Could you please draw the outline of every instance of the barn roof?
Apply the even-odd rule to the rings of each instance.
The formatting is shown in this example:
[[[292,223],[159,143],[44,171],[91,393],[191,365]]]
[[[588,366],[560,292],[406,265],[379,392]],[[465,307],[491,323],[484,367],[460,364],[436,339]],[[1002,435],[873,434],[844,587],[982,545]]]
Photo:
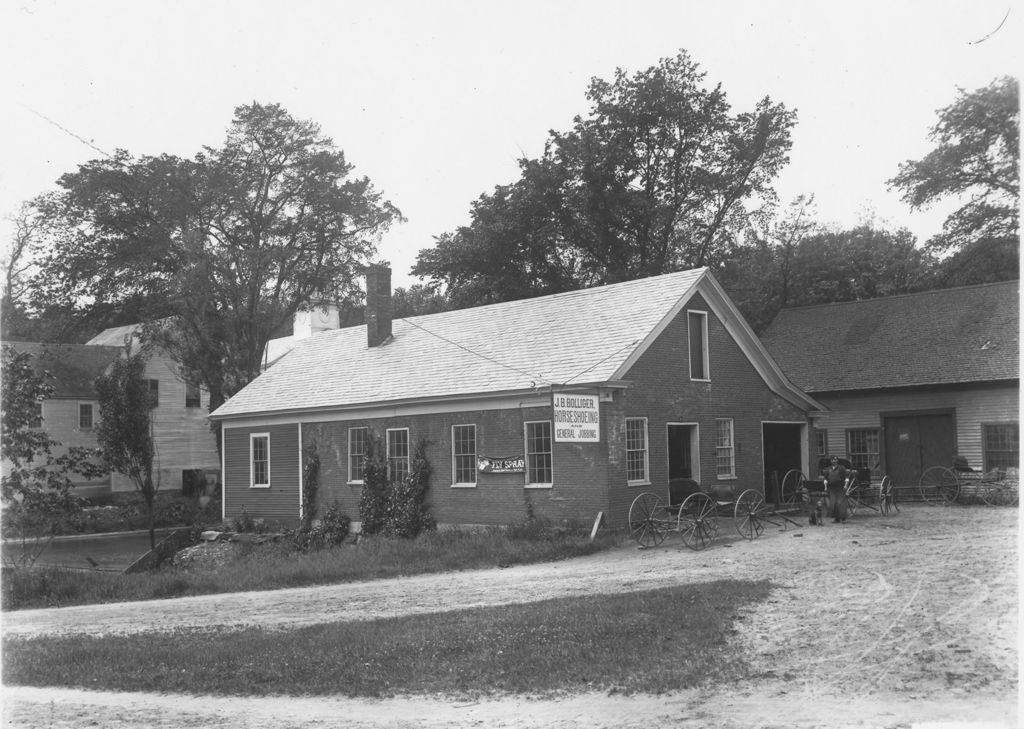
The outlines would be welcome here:
[[[295,348],[212,414],[214,419],[275,413],[377,405],[390,403],[504,394],[555,386],[606,383],[618,381],[661,328],[698,289],[713,300],[727,298],[706,269],[696,269],[611,285],[424,316],[393,320],[393,338],[379,347],[368,347],[365,325],[321,332],[296,344]],[[763,361],[766,380],[811,409],[816,405],[781,376],[763,349],[755,353]],[[726,303],[732,325],[740,318],[731,303]],[[751,333],[748,344],[755,351],[761,347]]]
[[[851,302],[783,309],[760,338],[791,381],[809,393],[1015,380],[1019,378],[1019,281],[1010,281]]]

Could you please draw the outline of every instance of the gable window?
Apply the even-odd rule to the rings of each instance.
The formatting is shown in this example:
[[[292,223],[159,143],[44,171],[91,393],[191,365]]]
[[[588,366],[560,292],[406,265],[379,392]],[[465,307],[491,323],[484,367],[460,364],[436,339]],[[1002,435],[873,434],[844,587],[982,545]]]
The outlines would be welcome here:
[[[627,482],[632,484],[649,483],[648,470],[649,464],[647,418],[626,418],[625,425]]]
[[[250,461],[251,471],[250,488],[270,488],[270,437],[269,433],[252,433],[250,437]]]
[[[94,428],[94,420],[93,403],[79,403],[79,429],[88,430]]]
[[[525,422],[527,486],[551,486],[553,477],[552,436],[550,421]]]
[[[707,313],[700,311],[687,311],[688,328],[690,380],[709,380],[708,368],[709,364],[708,359],[707,337],[708,327]]]
[[[148,379],[147,381],[151,405],[154,408],[158,407],[159,403],[159,380],[155,379]]]
[[[860,429],[847,431],[848,457],[854,469],[870,469],[873,475],[878,475],[876,471],[880,462],[879,433],[878,429]]]
[[[367,427],[356,427],[348,429],[348,483],[359,484],[364,482],[366,445],[367,441]]]
[[[716,419],[716,472],[719,479],[735,478],[734,419]]]
[[[464,486],[475,485],[477,477],[476,462],[476,425],[453,425],[452,432],[453,485]]]
[[[820,457],[828,456],[828,435],[827,430],[815,430],[816,446],[816,455]]]
[[[1019,423],[995,424],[983,426],[983,443],[984,451],[983,458],[984,468],[986,472],[993,469],[1005,470],[1019,467]]]
[[[401,481],[410,473],[409,431],[406,427],[402,429],[387,429],[386,438],[388,474],[388,479],[393,482]]]
[[[194,384],[186,383],[185,394],[185,408],[197,408],[201,407],[201,394],[199,386]],[[153,382],[158,382],[154,380]]]
[[[43,424],[43,406],[42,402],[36,402],[33,406],[33,412],[29,419],[28,427],[35,429],[42,428]]]

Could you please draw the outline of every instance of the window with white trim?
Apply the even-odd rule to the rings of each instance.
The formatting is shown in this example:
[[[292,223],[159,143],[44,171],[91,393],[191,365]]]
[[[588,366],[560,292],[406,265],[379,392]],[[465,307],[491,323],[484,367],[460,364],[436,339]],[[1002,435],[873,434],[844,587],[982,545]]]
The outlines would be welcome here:
[[[993,424],[983,425],[983,467],[986,472],[993,469],[1006,470],[1012,468],[1019,468],[1019,423],[1010,423],[1008,424]]]
[[[250,437],[250,488],[270,488],[270,433],[252,433]]]
[[[687,311],[689,353],[690,379],[705,381],[709,379],[708,331],[708,317],[706,312],[700,311]]]
[[[820,457],[828,456],[828,435],[827,430],[819,430],[821,429],[815,431],[816,445],[816,455]]]
[[[550,486],[553,482],[553,462],[551,421],[534,421],[525,423],[525,452],[527,472],[527,486]]]
[[[155,408],[159,406],[159,379],[148,379],[147,384],[150,402],[151,407]]]
[[[348,483],[358,484],[364,482],[366,445],[367,441],[367,427],[356,427],[348,429]]]
[[[91,430],[94,426],[94,409],[92,403],[79,403],[78,409],[79,411],[79,428],[83,430]]]
[[[719,479],[735,478],[736,474],[735,469],[734,424],[733,419],[716,419],[716,472]]]
[[[873,475],[879,475],[878,470],[880,459],[880,450],[879,446],[880,438],[878,429],[859,429],[847,431],[847,452],[849,461],[854,469],[871,469]]]
[[[452,453],[453,485],[465,486],[476,485],[477,476],[476,435],[476,426],[472,424],[452,426]]]
[[[197,408],[201,407],[201,391],[199,386],[191,383],[185,383],[185,408]]]
[[[410,468],[409,430],[405,428],[399,429],[387,429],[386,434],[387,464],[389,481],[396,482],[402,480],[409,474]]]
[[[646,417],[626,418],[625,425],[627,482],[631,484],[649,483],[648,422]]]

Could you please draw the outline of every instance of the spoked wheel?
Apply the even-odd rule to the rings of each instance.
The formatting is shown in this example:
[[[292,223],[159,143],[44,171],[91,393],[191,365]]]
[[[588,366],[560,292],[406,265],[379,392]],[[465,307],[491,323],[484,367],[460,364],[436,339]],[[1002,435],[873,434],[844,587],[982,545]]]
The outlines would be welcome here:
[[[891,512],[898,512],[899,510],[895,496],[896,492],[890,477],[887,475],[882,478],[879,488],[879,509],[883,515],[887,515]]]
[[[768,509],[763,496],[758,490],[749,489],[742,492],[736,502],[734,510],[734,518],[737,529],[742,537],[749,540],[753,540],[761,535],[765,529],[764,517]]]
[[[1018,492],[1016,483],[1003,480],[982,482],[979,493],[982,499],[986,504],[996,506],[1015,506],[1018,502]]]
[[[691,495],[684,500],[680,508],[678,519],[678,529],[685,544],[692,549],[701,550],[707,547],[718,535],[718,525],[717,506],[714,500],[707,494],[699,492]]]
[[[920,478],[919,488],[922,499],[927,500],[938,500],[947,504],[955,502],[959,494],[960,488],[959,480],[956,474],[952,469],[940,466],[936,466],[926,469]]]
[[[657,495],[650,493],[642,493],[637,496],[632,503],[629,510],[629,525],[630,535],[643,549],[659,545],[666,537],[664,504]]]
[[[804,499],[804,482],[806,479],[803,473],[798,470],[794,469],[787,472],[784,476],[780,487],[782,503],[786,506],[802,508]]]
[[[847,505],[847,509],[850,516],[855,514],[857,509],[863,506],[861,498],[861,485],[858,479],[854,478],[846,490]]]

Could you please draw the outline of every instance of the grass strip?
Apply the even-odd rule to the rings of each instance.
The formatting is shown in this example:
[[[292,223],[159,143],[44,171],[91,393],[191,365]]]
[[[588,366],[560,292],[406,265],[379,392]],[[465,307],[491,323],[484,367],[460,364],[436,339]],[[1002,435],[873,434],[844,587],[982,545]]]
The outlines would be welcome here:
[[[577,597],[362,622],[324,625],[285,631],[247,630],[196,630],[111,637],[4,638],[3,684],[10,685],[77,687],[101,690],[142,691],[229,695],[315,695],[380,696],[441,693],[457,697],[499,693],[546,695],[590,690],[657,693],[741,678],[746,666],[732,641],[734,616],[741,607],[767,598],[770,583],[727,580],[623,594]]]
[[[591,542],[587,533],[531,533],[520,539],[507,530],[495,528],[478,530],[448,530],[425,533],[414,539],[375,537],[363,540],[357,545],[347,545],[310,553],[301,552],[287,544],[237,545],[233,558],[219,568],[191,570],[167,567],[154,572],[129,575],[47,567],[24,569],[4,569],[0,586],[3,610],[9,610],[169,598],[196,595],[284,588],[398,577],[419,574],[561,560],[591,554],[618,545],[620,537],[610,532]]]

